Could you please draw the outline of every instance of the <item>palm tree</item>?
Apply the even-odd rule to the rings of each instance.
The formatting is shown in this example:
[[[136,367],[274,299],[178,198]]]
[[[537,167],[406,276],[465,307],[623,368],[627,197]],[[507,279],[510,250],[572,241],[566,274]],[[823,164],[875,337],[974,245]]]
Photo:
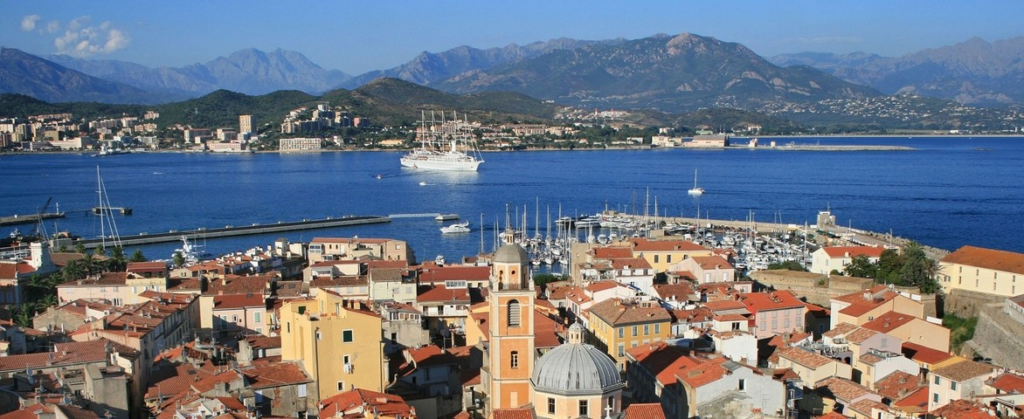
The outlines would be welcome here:
[[[84,258],[80,260],[84,263],[83,264],[86,272],[86,276],[92,275],[94,270],[96,266],[96,261],[92,253],[86,253]]]
[[[62,282],[69,282],[84,278],[86,275],[84,258],[83,260],[70,260],[65,267],[61,270],[60,275]]]
[[[144,262],[148,260],[140,249],[136,249],[132,254],[130,258],[129,257],[129,261],[134,262]]]
[[[120,245],[112,247],[110,258],[106,262],[107,267],[109,271],[113,271],[117,272],[125,270],[126,264],[126,258],[123,249]]]
[[[83,243],[79,241],[79,242],[75,244],[74,249],[74,253],[84,254],[86,253],[86,249]]]
[[[178,268],[182,267],[185,263],[186,261],[184,256],[182,252],[179,250],[174,253],[173,258],[173,262],[174,266]]]

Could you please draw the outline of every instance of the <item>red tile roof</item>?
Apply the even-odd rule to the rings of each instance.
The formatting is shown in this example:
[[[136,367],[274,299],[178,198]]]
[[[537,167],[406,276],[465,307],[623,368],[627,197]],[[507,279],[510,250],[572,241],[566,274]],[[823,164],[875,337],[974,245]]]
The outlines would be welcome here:
[[[23,407],[19,410],[0,415],[0,419],[38,419],[40,414],[51,414],[54,412],[48,407],[41,404],[32,405]]]
[[[940,262],[966,265],[975,267],[1020,274],[1024,274],[1024,254],[1006,251],[989,249],[971,246],[965,246],[944,257]]]
[[[937,375],[959,382],[993,373],[995,368],[990,364],[967,360],[964,361],[938,368],[932,371],[932,374]]]
[[[741,310],[746,311],[747,307],[744,303],[734,300],[721,300],[717,301],[709,301],[703,305],[714,312],[728,311],[733,310]]]
[[[863,386],[847,379],[836,377],[830,377],[818,383],[818,388],[825,387],[837,398],[849,403],[858,398],[875,393]]]
[[[923,386],[901,399],[893,401],[891,405],[905,412],[913,414],[920,413],[924,413],[928,411],[929,388],[927,386]]]
[[[607,324],[613,326],[648,323],[665,322],[671,322],[671,317],[665,309],[656,305],[645,307],[638,304],[631,304],[620,300],[616,298],[612,298],[596,304],[590,308],[591,314],[598,317]]]
[[[261,294],[233,294],[231,295],[218,295],[213,297],[214,306],[213,309],[217,310],[234,309],[252,307],[266,307],[265,297]]]
[[[815,369],[834,361],[831,359],[810,351],[794,347],[785,347],[778,350],[779,355],[806,367]]]
[[[889,311],[862,325],[862,328],[873,330],[879,332],[888,333],[898,328],[917,319],[913,316],[906,314]]]
[[[989,381],[988,385],[1003,392],[1009,393],[1012,392],[1024,393],[1024,377],[1010,373],[1004,373]]]
[[[782,290],[769,293],[760,293],[762,292],[740,294],[740,301],[747,309],[750,313],[755,314],[761,311],[767,311],[793,309],[798,308],[803,309],[806,305],[794,296],[789,290]]]
[[[626,407],[623,418],[621,419],[666,419],[666,416],[660,404],[661,403],[634,403]]]
[[[714,255],[710,256],[695,256],[692,258],[701,268],[706,270],[723,269],[734,269],[734,267],[725,259],[720,256]]]
[[[930,412],[930,416],[942,419],[990,419],[994,417],[970,401],[963,399],[958,399],[952,401],[946,405]]]
[[[902,345],[902,352],[906,357],[915,361],[933,365],[947,360],[955,356],[952,354],[927,347],[915,343],[905,342]]]
[[[653,285],[653,289],[660,299],[666,300],[688,301],[690,297],[695,295],[696,293],[691,283],[687,282],[683,282],[676,284],[657,284]]]
[[[247,377],[247,386],[256,389],[287,386],[309,383],[314,382],[297,363],[283,363],[256,364],[241,371]]]
[[[611,259],[611,267],[616,270],[629,269],[648,269],[652,268],[648,261],[643,258],[638,257],[636,258],[627,258]]]
[[[851,246],[849,247],[826,247],[822,248],[830,258],[835,258],[852,257],[862,255],[872,258],[879,258],[885,249],[881,247],[861,246]]]
[[[599,247],[592,250],[595,259],[615,259],[632,258],[633,254],[632,249],[627,247],[609,246],[607,247]]]
[[[400,396],[361,389],[355,389],[334,395],[321,401],[323,407],[320,412],[320,418],[336,418],[371,417],[374,410],[380,415],[409,417],[414,414],[413,410]],[[349,416],[355,413],[363,413],[358,416]]]
[[[464,288],[448,289],[443,285],[437,285],[426,289],[418,294],[416,298],[418,303],[439,302],[449,302],[465,304],[471,303],[471,297],[468,289]]]
[[[658,380],[661,384],[667,387],[677,383],[676,374],[685,368],[696,365],[699,359],[688,356],[688,351],[674,345],[669,345],[663,342],[658,342],[627,349],[626,353]]]
[[[927,387],[927,385],[923,384],[918,376],[910,374],[906,372],[898,370],[877,381],[875,384],[876,391],[882,396],[891,400],[897,400],[912,393],[922,386]]]
[[[687,240],[652,240],[641,238],[634,238],[629,240],[632,244],[634,252],[653,251],[694,251],[707,250],[702,246]]]

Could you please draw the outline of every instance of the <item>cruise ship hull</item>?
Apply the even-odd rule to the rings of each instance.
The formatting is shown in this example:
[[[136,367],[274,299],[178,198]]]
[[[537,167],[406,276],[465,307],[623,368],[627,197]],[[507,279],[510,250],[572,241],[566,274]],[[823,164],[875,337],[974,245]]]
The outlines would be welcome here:
[[[443,157],[428,157],[406,156],[401,159],[401,165],[405,167],[428,170],[451,171],[476,171],[483,160],[469,159],[447,159]]]

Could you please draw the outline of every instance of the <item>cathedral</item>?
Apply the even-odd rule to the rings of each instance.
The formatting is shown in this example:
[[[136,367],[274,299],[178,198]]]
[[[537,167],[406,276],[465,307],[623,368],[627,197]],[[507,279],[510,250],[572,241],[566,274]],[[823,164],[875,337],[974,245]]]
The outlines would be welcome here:
[[[490,338],[485,349],[484,362],[481,377],[484,388],[487,417],[492,417],[497,410],[524,407],[532,409],[534,418],[590,418],[613,417],[622,411],[621,398],[624,384],[614,362],[602,351],[584,342],[585,328],[578,323],[569,327],[566,342],[541,356],[537,355],[534,345],[534,303],[536,292],[529,267],[530,260],[527,251],[517,244],[507,243],[497,250],[493,257],[490,277],[489,310],[491,320],[488,325]]]

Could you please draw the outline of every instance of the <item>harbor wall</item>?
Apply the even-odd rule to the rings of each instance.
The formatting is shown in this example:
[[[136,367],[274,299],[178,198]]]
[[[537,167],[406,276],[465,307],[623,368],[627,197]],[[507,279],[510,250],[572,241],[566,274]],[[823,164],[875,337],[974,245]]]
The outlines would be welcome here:
[[[758,271],[750,275],[752,279],[765,286],[769,286],[777,290],[789,290],[799,297],[803,297],[807,302],[825,307],[829,307],[832,298],[860,291],[868,287],[873,283],[872,279],[836,276],[829,277],[823,274],[816,274],[805,272],[796,272],[777,270],[767,270],[765,271]]]
[[[1024,325],[1014,320],[1004,312],[1002,304],[987,304],[978,308],[978,321],[973,338],[964,347],[965,356],[972,356],[976,354],[991,359],[994,364],[1017,370],[1024,370],[1024,359],[1021,355],[1024,351]]]
[[[943,314],[947,313],[951,313],[963,318],[977,317],[980,310],[988,304],[996,303],[1001,306],[1006,297],[990,294],[960,289],[954,289],[943,300]]]

